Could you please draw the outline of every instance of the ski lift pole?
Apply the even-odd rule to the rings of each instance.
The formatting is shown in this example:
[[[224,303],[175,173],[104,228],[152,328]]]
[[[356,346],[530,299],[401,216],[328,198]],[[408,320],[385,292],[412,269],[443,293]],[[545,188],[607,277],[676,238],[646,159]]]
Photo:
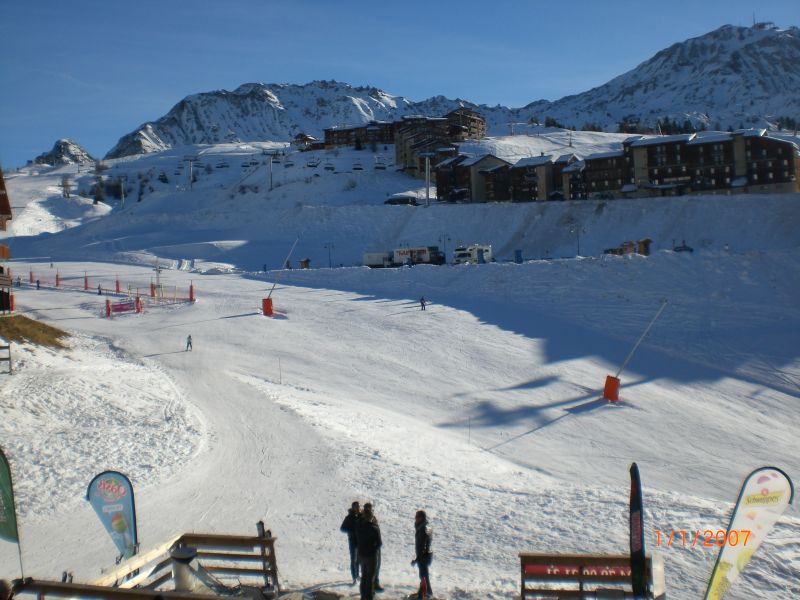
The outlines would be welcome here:
[[[299,242],[300,236],[297,236],[286,258],[282,264],[285,265],[290,259],[292,255],[297,243]],[[268,295],[267,299],[270,299],[273,292],[278,282],[279,277],[280,273],[276,277],[272,287]]]
[[[616,373],[615,378],[619,378],[619,376],[632,358],[635,352],[665,308],[668,302],[667,299],[663,299],[661,306],[640,337]]]

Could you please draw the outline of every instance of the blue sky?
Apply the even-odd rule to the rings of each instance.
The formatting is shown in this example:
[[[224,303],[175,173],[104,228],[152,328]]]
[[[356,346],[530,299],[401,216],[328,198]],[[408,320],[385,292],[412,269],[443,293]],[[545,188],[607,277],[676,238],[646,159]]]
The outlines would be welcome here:
[[[754,18],[784,26],[800,25],[800,1],[687,0],[577,0],[561,2],[531,0],[366,2],[358,0],[224,0],[37,1],[9,0],[0,9],[0,162],[9,169],[52,147],[56,139],[69,136],[96,156],[103,156],[119,138],[145,122],[162,116],[185,95],[217,89],[233,89],[245,82],[302,84],[317,79],[333,79],[355,85],[371,85],[416,101],[440,94],[492,105],[520,106],[541,98],[553,100],[590,89],[636,66],[670,44],[706,33],[725,24],[750,25]]]

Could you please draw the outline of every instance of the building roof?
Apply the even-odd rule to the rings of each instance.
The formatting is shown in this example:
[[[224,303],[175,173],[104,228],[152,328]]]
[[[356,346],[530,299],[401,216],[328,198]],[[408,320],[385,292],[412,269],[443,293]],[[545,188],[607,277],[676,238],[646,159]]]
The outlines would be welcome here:
[[[575,158],[575,160],[579,160],[579,156],[573,153],[567,153],[569,154],[565,154],[561,155],[555,159],[554,163],[569,162],[571,158]]]
[[[632,147],[639,147],[672,143],[688,142],[695,138],[696,134],[694,133],[690,133],[688,134],[682,134],[662,136],[658,136],[650,138],[643,138],[632,141],[629,145]]]
[[[727,132],[708,132],[703,134],[699,134],[693,139],[686,144],[689,145],[696,145],[712,143],[719,143],[733,140],[732,139],[732,134]]]
[[[766,129],[752,128],[748,129],[739,129],[732,132],[736,135],[741,135],[745,137],[761,137],[765,135],[767,131]]]
[[[585,157],[584,161],[595,160],[620,157],[624,156],[624,153],[621,149],[616,151],[612,151],[597,153],[592,154],[586,157]]]
[[[493,173],[508,169],[510,165],[506,164],[500,164],[487,169],[481,171],[481,173]]]
[[[521,159],[516,163],[514,164],[514,168],[519,168],[534,167],[544,165],[552,162],[552,155],[545,155],[541,156],[533,157],[528,157]]]
[[[624,184],[620,189],[619,191],[623,193],[628,193],[637,191],[637,187],[635,184],[627,183],[629,184]]]
[[[434,168],[438,169],[453,166],[453,164],[459,162],[465,158],[466,158],[466,155],[461,154],[456,156],[448,158],[436,164]]]
[[[562,169],[562,173],[566,173],[579,172],[583,170],[585,166],[584,160],[579,160]]]
[[[486,159],[491,158],[498,160],[507,165],[511,164],[491,154],[483,154],[483,155],[466,158],[464,161],[459,164],[459,166],[470,167],[474,166]]]

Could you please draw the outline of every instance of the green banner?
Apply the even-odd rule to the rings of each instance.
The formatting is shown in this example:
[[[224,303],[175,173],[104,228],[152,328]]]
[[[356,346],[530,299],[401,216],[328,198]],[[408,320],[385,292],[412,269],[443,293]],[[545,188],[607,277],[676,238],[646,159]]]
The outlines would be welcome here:
[[[0,539],[4,539],[11,542],[19,543],[11,474],[9,463],[1,448],[0,450]]]

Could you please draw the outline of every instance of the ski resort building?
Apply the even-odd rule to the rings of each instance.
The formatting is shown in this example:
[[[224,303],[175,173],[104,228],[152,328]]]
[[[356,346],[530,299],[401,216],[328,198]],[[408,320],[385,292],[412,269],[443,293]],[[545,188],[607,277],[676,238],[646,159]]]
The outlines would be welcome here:
[[[0,168],[0,230],[6,231],[7,221],[12,220],[12,215],[10,202],[2,170]]]
[[[768,135],[766,130],[755,129],[739,131],[652,137],[634,136],[623,141],[620,149],[592,154],[581,159],[575,153],[560,156],[544,155],[522,159],[512,166],[488,165],[478,174],[484,179],[481,185],[458,172],[471,162],[462,155],[456,160],[446,160],[436,165],[436,180],[439,198],[451,201],[508,201],[517,202],[571,199],[603,199],[700,194],[767,193],[800,192],[800,146],[792,141]]]
[[[356,147],[374,144],[386,145],[394,143],[396,122],[371,121],[366,124],[354,127],[332,127],[324,130],[324,145],[326,149],[341,147]]]

